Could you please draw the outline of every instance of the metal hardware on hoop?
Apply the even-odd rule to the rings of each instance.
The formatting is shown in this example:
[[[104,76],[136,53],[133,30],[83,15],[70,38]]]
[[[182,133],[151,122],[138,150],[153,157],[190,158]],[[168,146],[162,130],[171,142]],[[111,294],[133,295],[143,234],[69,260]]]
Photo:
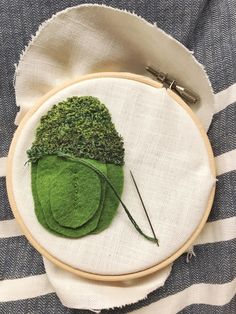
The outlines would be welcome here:
[[[190,104],[194,104],[198,102],[199,101],[199,97],[196,94],[189,90],[179,85],[177,85],[177,83],[175,80],[168,77],[168,73],[164,73],[153,68],[147,65],[146,70],[154,76],[156,77],[156,79],[163,83],[164,86],[169,88],[173,90],[175,92],[185,101]]]

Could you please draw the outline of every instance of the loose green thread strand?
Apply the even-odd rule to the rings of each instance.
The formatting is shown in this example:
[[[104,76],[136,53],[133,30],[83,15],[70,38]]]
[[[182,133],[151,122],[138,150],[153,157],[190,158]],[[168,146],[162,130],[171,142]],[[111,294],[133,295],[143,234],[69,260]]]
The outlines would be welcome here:
[[[66,158],[73,161],[76,161],[92,169],[93,170],[103,178],[109,185],[116,196],[120,202],[126,213],[131,222],[139,233],[148,240],[154,242],[158,244],[158,240],[149,236],[144,233],[134,219],[126,206],[123,202],[116,190],[112,184],[106,176],[99,170],[84,160],[82,160],[78,158],[59,152],[57,154],[58,157]]]

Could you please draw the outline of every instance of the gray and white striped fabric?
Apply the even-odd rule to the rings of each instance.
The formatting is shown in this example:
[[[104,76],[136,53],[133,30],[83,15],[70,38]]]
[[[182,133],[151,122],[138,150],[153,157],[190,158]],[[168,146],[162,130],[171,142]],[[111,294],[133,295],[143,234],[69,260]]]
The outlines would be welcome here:
[[[217,165],[218,179],[215,201],[203,235],[199,239],[195,248],[196,257],[191,259],[191,263],[186,263],[186,256],[182,256],[175,262],[171,273],[164,286],[149,294],[145,300],[117,309],[105,310],[101,313],[126,313],[134,311],[136,313],[236,313],[236,307],[236,216],[236,25],[236,0],[209,1],[203,0],[128,0],[94,1],[56,0],[52,1],[36,0],[0,0],[0,7],[0,132],[1,136],[0,143],[0,254],[0,313],[69,313],[89,313],[89,311],[69,309],[61,304],[46,277],[42,257],[31,246],[19,230],[8,203],[6,192],[5,168],[6,158],[11,140],[15,130],[14,121],[17,110],[15,103],[13,81],[15,68],[13,64],[18,62],[21,51],[36,31],[39,25],[53,14],[67,7],[89,2],[108,5],[132,11],[153,23],[157,22],[158,26],[177,39],[193,52],[197,59],[205,66],[215,93],[216,111],[208,133],[214,152]]]

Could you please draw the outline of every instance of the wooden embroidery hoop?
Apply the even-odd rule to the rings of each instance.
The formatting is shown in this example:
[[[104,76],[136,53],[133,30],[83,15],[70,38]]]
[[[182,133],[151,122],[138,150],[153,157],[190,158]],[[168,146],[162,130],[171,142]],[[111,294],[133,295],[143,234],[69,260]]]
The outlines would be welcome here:
[[[213,202],[215,191],[215,184],[213,187],[210,194],[205,211],[199,224],[187,241],[173,254],[158,264],[144,270],[132,273],[120,275],[101,275],[80,270],[72,267],[62,262],[53,256],[46,250],[35,240],[30,231],[23,221],[17,207],[13,192],[12,177],[12,162],[16,144],[22,130],[27,121],[38,109],[43,103],[55,94],[65,88],[73,84],[87,80],[98,78],[120,78],[127,79],[139,82],[158,88],[163,87],[162,84],[147,77],[130,73],[120,72],[103,72],[99,73],[94,73],[82,76],[78,78],[65,83],[53,89],[41,98],[37,102],[26,114],[22,120],[17,130],[14,135],[9,151],[7,167],[7,191],[10,204],[16,220],[20,226],[24,234],[33,247],[49,260],[63,269],[84,278],[100,281],[120,281],[129,280],[146,276],[151,274],[167,266],[175,260],[189,248],[201,231],[209,215]],[[206,147],[208,153],[210,169],[214,178],[216,175],[214,158],[211,146],[205,131],[198,118],[184,101],[175,93],[168,88],[167,92],[189,115],[199,130]]]

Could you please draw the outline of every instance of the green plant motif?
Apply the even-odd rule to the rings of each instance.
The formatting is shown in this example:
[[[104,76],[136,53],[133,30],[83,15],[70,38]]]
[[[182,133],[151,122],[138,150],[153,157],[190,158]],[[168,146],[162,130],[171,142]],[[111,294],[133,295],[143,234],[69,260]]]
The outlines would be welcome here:
[[[144,234],[121,199],[124,181],[123,167],[124,163],[124,145],[123,140],[116,130],[108,110],[97,98],[89,96],[78,97],[74,96],[55,105],[42,117],[39,125],[36,130],[36,136],[31,148],[27,152],[31,166],[32,191],[36,215],[41,225],[52,233],[65,237],[78,238],[91,234],[96,234],[106,229],[111,224],[120,203],[123,207],[128,217],[138,232],[147,239],[154,242],[156,240]]]

